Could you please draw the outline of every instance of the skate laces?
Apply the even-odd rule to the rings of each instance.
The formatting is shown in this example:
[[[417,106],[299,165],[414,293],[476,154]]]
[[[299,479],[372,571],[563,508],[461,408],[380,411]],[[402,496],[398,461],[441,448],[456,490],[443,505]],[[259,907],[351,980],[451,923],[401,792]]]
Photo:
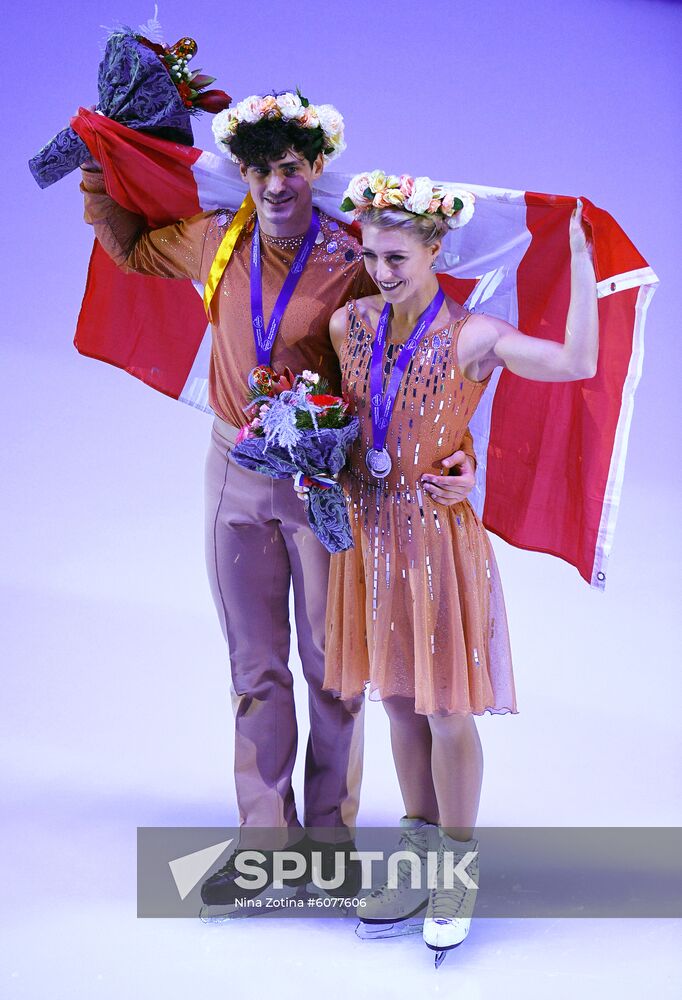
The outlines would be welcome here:
[[[421,862],[425,861],[427,849],[427,838],[425,833],[420,830],[407,830],[402,833],[399,842],[399,850],[410,851],[418,856]],[[406,859],[401,859],[397,865],[397,888],[402,889],[411,885],[412,864]],[[397,890],[386,884],[370,892],[370,898],[379,898]]]
[[[444,871],[445,853],[442,848],[439,854],[437,874],[437,887],[430,889],[430,898],[429,917],[438,922],[445,922],[453,920],[459,917],[468,918],[472,917],[473,905],[477,888],[469,887],[455,874],[453,878],[453,888],[444,888]],[[477,861],[473,864],[474,871],[466,870],[475,883],[478,873]],[[469,905],[461,913],[468,895]],[[456,853],[453,858],[453,868],[458,862]]]
[[[239,849],[233,852],[228,859],[225,865],[224,865],[214,873],[217,875],[227,875],[236,874],[239,872],[236,868],[236,860],[237,856],[243,853],[248,853],[248,848],[243,849]],[[264,853],[267,861],[267,859],[269,852],[264,850]]]
[[[235,859],[238,852],[234,852],[228,859],[225,865],[224,865],[213,874],[218,875],[224,875],[231,874],[236,871],[235,864]]]
[[[460,914],[466,895],[466,887],[456,879],[453,889],[435,888],[431,889],[430,916],[437,921],[453,920]]]

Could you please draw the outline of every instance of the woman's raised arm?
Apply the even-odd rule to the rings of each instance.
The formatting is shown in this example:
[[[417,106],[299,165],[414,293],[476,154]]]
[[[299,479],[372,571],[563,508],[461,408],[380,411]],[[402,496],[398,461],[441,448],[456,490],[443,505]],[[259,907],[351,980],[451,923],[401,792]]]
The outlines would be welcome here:
[[[571,252],[571,290],[564,343],[560,343],[524,335],[509,323],[494,317],[476,315],[474,323],[469,322],[468,342],[461,353],[478,362],[480,368],[487,367],[491,370],[501,364],[515,374],[532,380],[554,382],[588,379],[596,374],[598,353],[598,317],[596,284],[591,245],[586,235],[582,217],[582,204],[579,200],[569,222],[569,240]]]

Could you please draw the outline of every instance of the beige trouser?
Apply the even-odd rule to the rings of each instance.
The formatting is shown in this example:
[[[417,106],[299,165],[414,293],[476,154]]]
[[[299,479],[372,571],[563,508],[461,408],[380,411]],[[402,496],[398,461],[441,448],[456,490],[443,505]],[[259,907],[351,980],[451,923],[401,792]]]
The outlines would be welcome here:
[[[298,745],[292,674],[288,665],[290,643],[289,588],[293,584],[298,650],[308,688],[310,728],[305,764],[304,795],[304,826],[338,828],[336,836],[329,829],[330,839],[340,838],[355,824],[362,772],[364,695],[345,703],[323,689],[325,625],[329,554],[308,526],[304,505],[297,499],[291,479],[277,480],[242,468],[229,456],[238,430],[216,417],[206,464],[206,557],[211,589],[229,649],[235,719],[235,778],[241,825],[248,827],[300,827],[291,780]]]

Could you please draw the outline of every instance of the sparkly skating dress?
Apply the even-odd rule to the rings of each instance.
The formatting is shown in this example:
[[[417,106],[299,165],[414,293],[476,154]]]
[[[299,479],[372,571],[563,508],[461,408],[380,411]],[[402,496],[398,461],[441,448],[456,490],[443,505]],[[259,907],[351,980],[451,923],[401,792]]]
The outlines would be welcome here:
[[[385,481],[374,478],[367,469],[364,456],[372,441],[369,377],[374,331],[362,320],[353,301],[348,302],[346,335],[340,354],[343,394],[360,420],[360,434],[350,451],[348,464],[341,474],[355,547],[331,557],[327,612],[325,687],[347,698],[362,691],[369,680],[371,699],[398,695],[414,699],[417,713],[462,714],[517,712],[505,610],[496,563],[488,535],[467,500],[449,507],[436,503],[418,483],[422,474],[441,474],[439,461],[459,448],[470,419],[489,381],[473,382],[462,375],[457,362],[457,340],[468,313],[445,329],[430,331],[424,336],[400,386],[385,443],[394,463]],[[388,339],[382,372],[384,393],[400,347]]]

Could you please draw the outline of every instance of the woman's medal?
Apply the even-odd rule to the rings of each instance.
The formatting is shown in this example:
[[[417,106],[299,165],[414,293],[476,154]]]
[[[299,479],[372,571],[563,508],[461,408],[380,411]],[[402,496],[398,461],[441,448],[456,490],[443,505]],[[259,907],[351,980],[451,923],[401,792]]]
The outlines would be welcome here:
[[[385,448],[379,449],[371,448],[367,451],[366,458],[366,463],[369,470],[376,478],[385,478],[391,470],[392,462],[390,455]]]
[[[367,451],[365,459],[368,470],[375,478],[384,479],[392,468],[392,459],[385,446],[386,439],[397,394],[404,374],[410,364],[420,342],[439,312],[445,299],[444,292],[440,288],[431,302],[420,316],[410,336],[403,346],[401,353],[392,370],[386,393],[382,393],[382,368],[386,333],[391,311],[391,303],[386,303],[382,311],[372,349],[370,377],[372,429],[372,447]]]
[[[262,269],[260,238],[260,228],[257,218],[254,229],[251,249],[250,290],[252,321],[258,364],[249,374],[248,379],[249,386],[253,389],[259,388],[267,392],[268,382],[274,374],[270,363],[273,344],[284,313],[290,301],[320,232],[320,220],[317,211],[313,208],[311,222],[303,241],[294,259],[275,303],[271,317],[266,331],[263,314]]]

